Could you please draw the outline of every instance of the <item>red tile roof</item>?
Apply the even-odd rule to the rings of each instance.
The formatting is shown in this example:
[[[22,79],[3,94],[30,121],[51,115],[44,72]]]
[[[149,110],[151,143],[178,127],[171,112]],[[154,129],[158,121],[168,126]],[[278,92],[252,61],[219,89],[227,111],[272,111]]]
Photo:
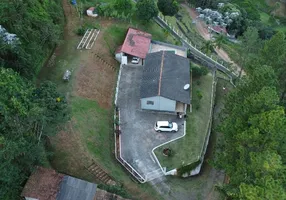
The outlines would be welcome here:
[[[56,200],[57,194],[59,189],[60,183],[64,176],[63,174],[60,174],[55,171],[56,170],[43,168],[41,167],[37,167],[36,171],[30,176],[20,196],[33,198],[41,200]]]
[[[141,58],[145,58],[149,50],[150,45],[152,36],[151,34],[141,31],[137,29],[129,28],[127,33],[123,44],[121,48],[121,52],[127,53],[127,54]]]
[[[225,27],[222,27],[218,25],[216,26],[212,26],[211,28],[216,32],[221,33],[225,33],[226,35],[227,32]]]

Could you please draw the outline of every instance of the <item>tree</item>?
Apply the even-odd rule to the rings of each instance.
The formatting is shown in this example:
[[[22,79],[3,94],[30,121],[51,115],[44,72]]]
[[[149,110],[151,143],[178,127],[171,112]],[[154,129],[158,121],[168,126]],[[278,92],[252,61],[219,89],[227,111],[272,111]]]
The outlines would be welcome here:
[[[6,51],[0,51],[0,62],[4,67],[11,68],[28,78],[33,78],[36,74],[52,48],[59,42],[63,32],[64,20],[63,10],[60,1],[50,1],[26,0],[25,2],[17,1],[2,0],[0,4],[0,25],[1,25],[12,34],[16,34],[19,39],[20,44],[15,49],[6,49]],[[1,36],[0,40],[2,40]]]
[[[0,160],[1,164],[0,173],[0,199],[16,199],[23,183],[36,165],[42,164],[45,159],[45,151],[40,139],[42,134],[42,130],[36,127],[47,127],[44,134],[51,134],[55,133],[55,130],[48,127],[57,127],[60,122],[65,122],[69,116],[67,104],[64,97],[57,92],[54,84],[47,82],[37,88],[25,79],[20,76],[11,69],[0,68],[0,78],[1,82],[0,93],[6,95],[0,95]]]
[[[179,6],[177,1],[175,0],[158,0],[157,4],[158,8],[163,15],[166,16],[174,16],[179,10]]]
[[[226,40],[225,36],[223,34],[219,34],[215,39],[215,43],[214,41],[215,47],[216,47],[220,49],[222,46],[222,45]]]
[[[264,46],[261,51],[259,57],[260,63],[263,63],[268,65],[272,67],[274,70],[278,78],[280,85],[280,97],[281,101],[286,101],[286,100],[284,100],[286,93],[286,72],[285,68],[286,58],[286,40],[285,35],[281,32],[279,32],[273,36],[270,40],[266,41]]]
[[[214,43],[210,40],[206,40],[208,41],[204,41],[203,46],[202,45],[201,50],[207,54],[209,54],[214,51]]]
[[[236,50],[237,50],[237,54],[234,58],[234,61],[239,64],[239,65],[241,69],[239,73],[239,78],[241,77],[243,69],[251,70],[252,66],[248,63],[252,62],[252,60],[256,60],[257,55],[260,49],[262,48],[263,44],[263,43],[259,37],[258,31],[257,29],[253,27],[249,27],[240,38],[239,38],[241,42]]]
[[[113,2],[114,9],[119,13],[117,14],[122,15],[122,13],[125,17],[129,15],[133,12],[133,5],[131,0],[115,0],[114,4]]]
[[[286,174],[284,165],[286,153],[285,149],[286,135],[286,121],[284,108],[279,105],[279,97],[277,94],[277,79],[274,70],[268,66],[261,66],[253,68],[254,70],[240,81],[236,89],[230,93],[225,104],[222,122],[219,131],[223,133],[223,141],[219,147],[219,151],[216,152],[215,166],[224,169],[226,173],[230,178],[230,183],[219,187],[222,192],[227,196],[232,199],[285,199],[286,192],[283,189],[286,182],[285,179]]]
[[[152,0],[138,0],[137,4],[136,5],[137,12],[136,12],[139,19],[145,22],[147,22],[151,20],[154,17],[158,15],[158,9],[154,1]]]

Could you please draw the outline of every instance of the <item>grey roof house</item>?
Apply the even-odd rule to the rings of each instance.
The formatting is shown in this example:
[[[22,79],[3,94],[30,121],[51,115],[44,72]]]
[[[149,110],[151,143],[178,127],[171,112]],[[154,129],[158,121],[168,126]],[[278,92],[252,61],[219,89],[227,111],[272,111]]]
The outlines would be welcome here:
[[[58,173],[54,170],[41,167],[37,167],[37,169],[31,175],[26,183],[21,195],[26,200],[104,200],[113,199],[124,200],[123,198],[115,194],[109,193],[103,190],[98,189],[96,184],[83,180],[66,175]]]
[[[158,52],[147,54],[145,65],[144,64],[141,85],[140,99],[141,103],[141,109],[184,113],[186,112],[187,105],[191,103],[190,100],[190,64],[188,59],[184,57],[176,55],[175,52],[165,51]]]

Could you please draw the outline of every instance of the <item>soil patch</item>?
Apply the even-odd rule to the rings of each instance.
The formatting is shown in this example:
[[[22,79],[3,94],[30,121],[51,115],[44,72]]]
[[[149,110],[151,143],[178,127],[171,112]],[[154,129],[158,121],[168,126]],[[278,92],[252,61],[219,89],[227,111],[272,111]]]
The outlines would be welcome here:
[[[96,100],[101,107],[106,108],[111,108],[114,92],[114,88],[116,80],[116,70],[119,65],[113,57],[106,46],[104,39],[105,29],[113,23],[103,21],[105,27],[99,34],[92,49],[90,50],[82,50],[86,55],[82,61],[81,66],[76,76],[76,80],[75,87],[76,95],[92,100]]]

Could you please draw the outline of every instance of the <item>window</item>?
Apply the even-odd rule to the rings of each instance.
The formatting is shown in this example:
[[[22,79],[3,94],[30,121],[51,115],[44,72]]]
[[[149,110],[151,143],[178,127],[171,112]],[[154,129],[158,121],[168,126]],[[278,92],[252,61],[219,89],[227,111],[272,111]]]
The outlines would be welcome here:
[[[154,105],[154,101],[147,101],[147,105]]]

